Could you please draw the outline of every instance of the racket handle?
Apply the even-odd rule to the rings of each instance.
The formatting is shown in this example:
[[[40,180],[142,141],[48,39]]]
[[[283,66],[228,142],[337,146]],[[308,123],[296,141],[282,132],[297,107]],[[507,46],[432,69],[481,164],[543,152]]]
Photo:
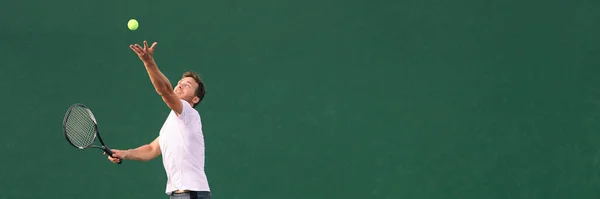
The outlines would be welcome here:
[[[113,155],[113,153],[111,149],[105,146],[103,146],[103,149],[107,154],[108,155],[114,158]],[[121,164],[122,162],[122,161],[120,158],[119,161],[117,164]]]

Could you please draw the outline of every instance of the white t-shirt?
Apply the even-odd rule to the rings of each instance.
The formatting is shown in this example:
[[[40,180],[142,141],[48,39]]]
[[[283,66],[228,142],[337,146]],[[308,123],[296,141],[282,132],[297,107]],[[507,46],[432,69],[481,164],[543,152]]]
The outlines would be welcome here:
[[[160,131],[159,142],[164,167],[167,175],[166,194],[169,195],[176,190],[210,191],[204,169],[205,161],[205,148],[200,115],[187,101],[181,100],[183,104],[183,109],[181,114],[178,118],[174,111],[171,111]]]

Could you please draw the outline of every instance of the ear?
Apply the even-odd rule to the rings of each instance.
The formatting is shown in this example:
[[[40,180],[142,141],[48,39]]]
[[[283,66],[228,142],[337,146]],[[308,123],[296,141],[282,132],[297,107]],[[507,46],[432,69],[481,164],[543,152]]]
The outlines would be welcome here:
[[[195,104],[199,102],[199,97],[195,96],[194,96],[192,100],[193,104]]]

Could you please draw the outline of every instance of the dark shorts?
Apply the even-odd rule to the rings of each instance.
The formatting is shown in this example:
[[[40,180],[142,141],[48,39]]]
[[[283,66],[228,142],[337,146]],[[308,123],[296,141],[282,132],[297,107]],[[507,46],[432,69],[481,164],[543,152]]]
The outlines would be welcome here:
[[[173,193],[170,195],[170,199],[211,199],[211,193],[207,191],[189,191],[191,192],[181,193]]]

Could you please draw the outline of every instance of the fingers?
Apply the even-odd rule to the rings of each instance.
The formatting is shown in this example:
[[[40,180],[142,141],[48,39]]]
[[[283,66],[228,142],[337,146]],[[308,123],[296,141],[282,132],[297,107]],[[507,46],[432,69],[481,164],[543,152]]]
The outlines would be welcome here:
[[[148,44],[146,40],[144,40],[143,43],[143,47],[138,44],[134,44],[130,45],[130,47],[134,47],[140,50],[145,51],[149,49],[154,49],[157,43],[158,42],[154,42],[149,48],[148,45]]]
[[[115,157],[108,156],[109,161],[113,162],[114,163],[118,163],[122,161],[122,159],[118,158],[113,158]]]
[[[130,47],[136,54],[141,55],[142,53],[141,49],[140,49],[138,45],[137,47],[137,44],[135,45],[130,45]]]
[[[119,156],[119,150],[113,150],[113,156],[107,156],[108,160],[112,162],[113,163],[117,163],[121,162],[123,158]],[[104,155],[106,155],[106,152],[103,152]]]
[[[123,158],[122,155],[114,153],[113,154],[111,157],[118,159],[122,159]]]
[[[157,44],[157,42],[154,42],[149,48],[148,46],[148,42],[145,40],[144,39],[142,46],[143,44],[143,47],[138,44],[132,44],[130,45],[130,49],[136,53],[142,60],[143,61],[151,60],[155,48]]]
[[[118,162],[118,158],[114,158],[110,156],[107,156],[108,160],[114,163]]]
[[[151,51],[154,51],[155,45],[156,47],[157,42],[154,42],[150,48]]]
[[[140,45],[136,44],[133,46],[140,52],[144,52],[144,50]]]
[[[119,150],[113,149],[112,152],[112,156],[110,157],[121,159],[122,157],[121,151]]]

